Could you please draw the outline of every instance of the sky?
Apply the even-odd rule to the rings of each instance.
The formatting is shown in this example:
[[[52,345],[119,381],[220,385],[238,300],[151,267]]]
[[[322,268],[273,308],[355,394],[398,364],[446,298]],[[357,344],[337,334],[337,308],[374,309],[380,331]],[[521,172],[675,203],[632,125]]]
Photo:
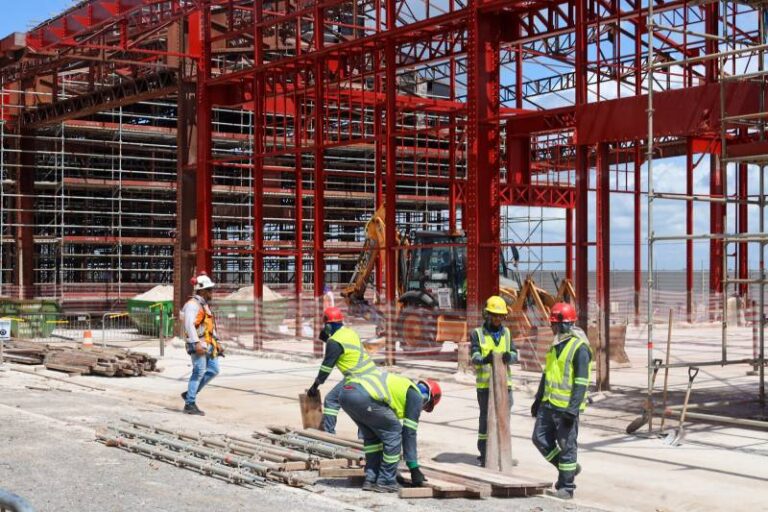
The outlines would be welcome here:
[[[4,37],[13,32],[23,32],[69,7],[79,2],[72,0],[6,0],[2,2],[2,14],[0,17],[0,38]]]

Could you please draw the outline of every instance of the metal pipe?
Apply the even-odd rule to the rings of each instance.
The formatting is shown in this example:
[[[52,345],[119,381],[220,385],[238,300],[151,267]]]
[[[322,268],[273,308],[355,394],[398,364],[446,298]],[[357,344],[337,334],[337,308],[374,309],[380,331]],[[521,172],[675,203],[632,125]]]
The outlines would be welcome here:
[[[186,457],[174,451],[154,446],[141,442],[117,436],[110,436],[100,433],[96,434],[97,439],[106,443],[138,452],[158,458],[162,458],[175,463],[181,466],[187,466],[195,469],[202,473],[215,475],[224,478],[233,483],[248,484],[261,487],[266,484],[264,478],[256,475],[225,469],[214,462],[208,462],[202,461],[193,457]]]
[[[736,418],[725,416],[701,413],[691,412],[686,411],[686,419],[696,419],[707,422],[723,423],[756,428],[764,429],[768,430],[768,421],[753,420],[741,418]]]
[[[333,458],[346,458],[352,460],[360,460],[360,453],[348,449],[340,448],[334,448],[328,445],[312,439],[302,439],[297,436],[281,436],[270,433],[262,432],[256,432],[252,435],[256,438],[263,437],[281,443],[297,447],[310,453],[315,452],[322,455]]]
[[[0,510],[11,512],[35,512],[33,507],[25,500],[19,496],[6,490],[0,489]]]

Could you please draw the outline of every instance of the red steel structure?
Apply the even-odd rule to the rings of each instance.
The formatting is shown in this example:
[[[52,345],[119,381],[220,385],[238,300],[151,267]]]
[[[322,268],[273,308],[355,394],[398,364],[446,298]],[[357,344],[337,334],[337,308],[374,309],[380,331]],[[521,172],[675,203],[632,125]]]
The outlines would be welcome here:
[[[305,258],[311,257],[315,298],[322,296],[327,255],[343,253],[345,248],[327,246],[326,197],[342,181],[359,179],[356,169],[329,169],[325,162],[332,155],[372,152],[375,206],[386,204],[387,265],[376,276],[390,306],[396,302],[396,235],[399,205],[410,200],[401,187],[423,188],[449,212],[449,228],[467,232],[467,303],[475,316],[486,297],[498,291],[498,276],[486,269],[499,267],[501,207],[513,205],[565,208],[566,229],[562,239],[568,276],[574,276],[581,323],[588,320],[588,264],[590,247],[595,246],[598,307],[609,326],[611,195],[621,193],[634,195],[633,251],[635,310],[639,312],[642,281],[641,170],[645,157],[641,149],[647,136],[647,9],[637,0],[516,1],[512,0],[87,0],[20,37],[9,36],[0,45],[2,87],[22,92],[9,94],[6,102],[20,107],[8,119],[8,128],[25,134],[53,124],[156,98],[175,98],[178,108],[178,166],[174,279],[177,297],[184,296],[192,271],[214,271],[214,256],[228,254],[215,246],[213,232],[213,172],[248,167],[253,175],[253,246],[227,251],[252,255],[255,298],[260,301],[266,258],[294,257],[297,293],[301,293]],[[685,178],[691,193],[694,154],[718,154],[720,131],[719,87],[713,60],[682,61],[719,51],[718,34],[727,31],[738,44],[759,45],[757,8],[737,3],[698,2],[656,1],[654,10],[668,29],[653,31],[654,54],[662,61],[682,60],[680,65],[656,72],[654,130],[663,157],[686,155],[689,163]],[[265,244],[265,182],[278,177],[292,186],[295,229],[292,248]],[[253,114],[253,146],[251,155],[215,152],[213,113],[219,107],[245,110]],[[760,112],[760,99],[753,84],[734,82],[725,89],[728,113]],[[722,292],[722,244],[711,240],[710,288]],[[22,227],[18,232],[20,269],[30,268],[32,235]],[[722,204],[711,202],[711,232],[722,232]],[[722,173],[713,162],[709,195],[722,195]],[[745,151],[760,151],[755,131],[739,134]],[[686,255],[688,297],[693,286],[693,249],[689,240]],[[738,264],[743,276],[748,270],[747,252],[740,250]],[[22,289],[35,279],[28,271],[18,274]],[[687,229],[692,231],[692,200],[687,201]],[[49,99],[36,100],[27,92],[46,90]],[[741,211],[738,229],[748,231],[747,214]],[[63,97],[62,83],[81,83]],[[311,232],[305,232],[305,214],[314,218]],[[588,204],[594,192],[596,209]],[[31,186],[19,181],[22,192]]]

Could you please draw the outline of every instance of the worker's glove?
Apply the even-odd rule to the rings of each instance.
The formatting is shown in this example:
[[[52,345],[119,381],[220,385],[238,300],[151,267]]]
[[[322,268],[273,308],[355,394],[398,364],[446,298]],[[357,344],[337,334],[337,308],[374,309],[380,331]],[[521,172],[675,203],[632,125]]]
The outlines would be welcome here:
[[[532,405],[530,410],[532,418],[533,417],[537,417],[540,405],[540,401],[539,400],[535,400]]]
[[[421,472],[420,468],[417,467],[410,469],[411,480],[412,486],[417,487],[422,487],[427,480],[423,473]]]
[[[315,381],[311,387],[307,390],[306,395],[313,398],[318,396],[319,394],[319,382]]]
[[[207,351],[207,347],[205,343],[198,341],[195,345],[195,354],[199,356],[201,356],[206,355]]]
[[[490,353],[482,359],[482,364],[491,364],[493,360],[493,352]]]
[[[576,415],[569,411],[563,411],[561,415],[561,420],[564,427],[568,428],[572,427],[576,419]]]
[[[517,362],[517,353],[515,352],[505,352],[502,357],[504,364],[509,364]]]
[[[327,330],[325,329],[324,329],[320,332],[319,337],[319,338],[322,342],[326,343],[329,338],[329,334]]]

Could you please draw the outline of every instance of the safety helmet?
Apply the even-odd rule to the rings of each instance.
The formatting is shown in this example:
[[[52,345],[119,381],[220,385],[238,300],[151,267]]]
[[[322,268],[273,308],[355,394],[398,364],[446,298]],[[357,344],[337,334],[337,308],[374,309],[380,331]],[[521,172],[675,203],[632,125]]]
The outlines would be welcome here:
[[[550,323],[571,323],[577,321],[577,316],[575,308],[572,304],[560,302],[553,305],[550,314]]]
[[[192,278],[191,281],[194,287],[194,290],[197,291],[214,288],[215,286],[214,282],[208,277],[206,273],[202,272],[197,276]]]
[[[441,388],[438,382],[431,379],[426,379],[428,380],[419,381],[419,387],[425,387],[428,392],[428,398],[426,403],[422,409],[427,412],[432,412],[435,406],[440,402],[442,394]]]
[[[340,323],[344,321],[343,315],[341,311],[338,307],[327,307],[324,312],[324,323]]]
[[[488,298],[485,307],[485,311],[492,314],[503,315],[507,315],[508,313],[507,305],[503,298],[495,295]]]

